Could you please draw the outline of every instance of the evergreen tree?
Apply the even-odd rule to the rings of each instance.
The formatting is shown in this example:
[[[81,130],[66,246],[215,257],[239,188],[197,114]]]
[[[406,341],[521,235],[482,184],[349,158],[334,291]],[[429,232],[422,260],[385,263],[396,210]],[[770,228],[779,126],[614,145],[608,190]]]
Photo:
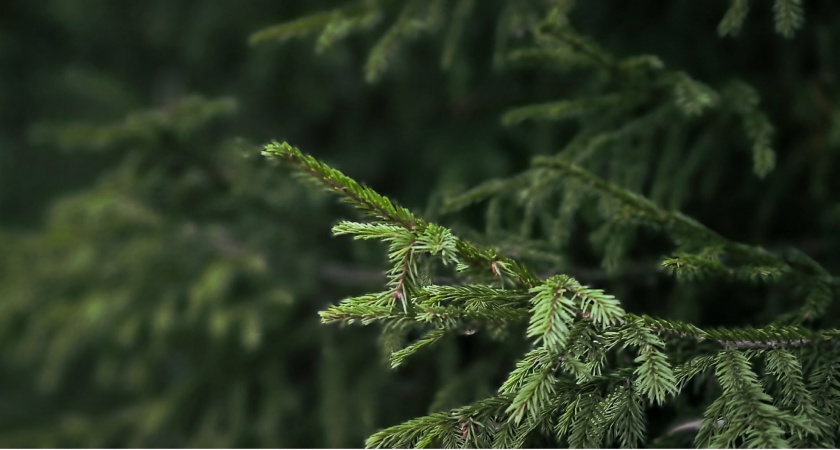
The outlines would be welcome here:
[[[604,446],[834,446],[838,421],[837,268],[838,181],[831,176],[840,143],[834,50],[840,42],[834,1],[635,2],[383,0],[285,3],[239,8],[218,0],[195,2],[156,1],[127,9],[99,0],[78,3],[56,0],[41,8],[25,1],[6,4],[10,26],[0,28],[0,73],[7,108],[0,142],[13,150],[1,158],[3,219],[0,234],[0,337],[6,350],[0,442],[10,446],[300,446],[441,447]],[[326,188],[360,211],[362,220],[334,223],[333,233],[387,244],[325,240],[336,213],[316,191]],[[319,155],[317,160],[287,143],[253,144],[277,135]],[[290,166],[313,191],[276,172],[277,165]],[[367,325],[360,331],[316,324],[318,308],[323,323]],[[312,41],[267,44],[312,35],[318,58],[309,57]]]

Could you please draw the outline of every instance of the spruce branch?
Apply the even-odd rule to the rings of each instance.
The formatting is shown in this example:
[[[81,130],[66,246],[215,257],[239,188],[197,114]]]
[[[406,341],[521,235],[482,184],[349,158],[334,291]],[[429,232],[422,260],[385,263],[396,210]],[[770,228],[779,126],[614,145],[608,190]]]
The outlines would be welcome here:
[[[412,241],[406,245],[401,246],[397,243],[392,244],[389,254],[389,259],[397,264],[386,273],[390,281],[388,284],[391,289],[391,293],[390,297],[392,302],[399,301],[403,307],[404,312],[408,314],[410,300],[409,295],[409,284],[414,284],[416,279],[414,257],[414,247],[416,243]]]
[[[405,227],[386,223],[361,223],[355,222],[343,221],[333,227],[332,232],[335,236],[344,235],[352,235],[354,239],[364,240],[375,239],[394,242],[404,237]]]
[[[621,70],[621,66],[610,53],[593,41],[575,32],[567,22],[549,19],[542,23],[538,30],[538,39],[542,39],[547,43],[559,43],[567,47],[573,52],[587,58],[606,72],[614,76],[619,74]]]
[[[476,326],[503,327],[528,322],[526,337],[534,338],[535,347],[522,358],[499,389],[499,395],[451,412],[431,414],[379,432],[370,438],[366,445],[407,447],[485,445],[525,445],[531,432],[553,428],[557,437],[573,446],[601,446],[605,441],[635,446],[644,434],[643,398],[660,405],[678,395],[689,380],[713,367],[725,394],[706,409],[697,442],[728,446],[741,438],[754,445],[775,445],[798,441],[792,436],[824,438],[827,428],[810,390],[832,392],[838,384],[833,363],[821,366],[805,387],[803,367],[791,351],[823,348],[836,355],[839,330],[814,331],[800,326],[774,325],[757,329],[703,329],[686,323],[625,313],[618,300],[600,290],[589,288],[564,274],[541,279],[515,260],[502,258],[494,250],[483,250],[453,235],[447,228],[420,220],[387,199],[287,145],[268,154],[283,157],[295,168],[378,220],[372,223],[341,222],[333,228],[334,234],[388,242],[391,263],[389,290],[345,300],[321,313],[322,321],[355,324],[387,323],[391,331],[422,330],[427,334],[408,346],[391,354],[392,365],[397,368],[413,353],[436,343],[452,331],[473,332]],[[633,220],[669,231],[683,247],[706,240],[695,257],[714,263],[729,252],[752,262],[785,264],[784,270],[799,277],[829,276],[816,262],[796,253],[784,258],[759,249],[729,241],[678,212],[665,211],[651,201],[601,179],[576,166],[556,158],[537,161],[545,169],[554,170],[635,213]],[[446,266],[455,265],[461,274],[477,270],[500,280],[502,287],[482,285],[422,286],[417,281],[415,255],[434,255]],[[750,358],[766,357],[768,373],[788,383],[776,403],[763,389],[749,365]],[[714,344],[715,355],[697,355],[673,368],[670,361],[686,341],[698,345]],[[632,367],[607,368],[607,353],[617,346],[636,348],[638,354]],[[395,291],[411,288],[411,308],[395,309],[391,305]],[[831,396],[825,403],[834,409]]]
[[[528,318],[528,312],[524,304],[525,294],[520,291],[494,289],[486,286],[432,286],[417,289],[412,307],[401,312],[392,309],[393,289],[384,292],[346,299],[320,313],[323,323],[339,323],[368,325],[376,321],[405,321],[409,323],[428,324],[447,329],[462,329],[475,323],[487,324],[500,323],[518,323]]]
[[[252,34],[249,41],[252,46],[268,40],[276,40],[283,41],[288,39],[294,37],[316,32],[324,28],[334,19],[335,13],[331,11],[323,13],[307,16],[288,23],[273,26],[259,31]]]
[[[728,106],[740,117],[745,134],[752,144],[752,152],[754,173],[762,179],[775,168],[775,153],[772,147],[772,141],[774,133],[774,129],[766,115],[759,107],[760,97],[757,91],[751,86],[740,81],[735,81],[727,84],[723,89],[723,94],[727,101]]]
[[[729,350],[758,350],[791,349],[809,346],[826,346],[830,348],[836,347],[838,338],[840,338],[840,330],[833,329],[821,331],[816,331],[800,326],[787,326],[773,325],[762,328],[726,329],[723,328],[704,330],[693,325],[670,320],[626,314],[624,320],[642,320],[652,331],[665,337],[691,340],[697,342],[714,342],[721,348]]]
[[[603,399],[600,393],[596,392],[587,392],[581,394],[578,398],[575,406],[574,417],[571,423],[571,429],[567,436],[570,448],[598,448],[603,437],[604,428],[602,428],[604,411],[603,408]]]
[[[379,218],[395,222],[408,231],[414,231],[414,224],[419,224],[421,230],[433,230],[426,238],[422,248],[432,253],[440,253],[451,262],[473,262],[488,268],[496,276],[505,275],[517,278],[539,298],[541,294],[568,290],[578,301],[575,310],[600,324],[623,323],[634,320],[636,316],[622,313],[619,305],[613,297],[604,295],[601,291],[588,289],[566,276],[553,277],[544,282],[515,261],[500,258],[490,250],[483,251],[468,243],[453,236],[442,227],[429,225],[417,219],[408,211],[393,205],[391,201],[367,188],[363,188],[350,178],[302,153],[287,144],[272,144],[265,149],[269,156],[283,156],[297,167],[323,183],[331,190],[346,197],[356,206],[366,211],[373,211]],[[837,335],[838,331],[815,332],[799,327],[772,327],[754,330],[702,330],[693,326],[676,322],[643,317],[643,321],[655,330],[697,340],[712,340],[725,348],[746,350],[795,347],[833,340]],[[719,246],[770,261],[778,261],[790,268],[782,259],[761,249],[730,242],[682,214],[663,210],[650,201],[608,182],[576,166],[568,164],[557,158],[537,160],[537,163],[560,169],[566,174],[578,178],[587,185],[643,212],[657,222],[674,228],[678,234],[700,236],[709,241],[717,242]],[[326,321],[360,321],[364,323],[391,316],[382,309],[382,293],[342,302],[339,310],[327,310],[323,316]],[[381,239],[395,241],[398,229],[388,224],[358,224],[343,222],[335,227],[336,234],[352,234],[361,239]],[[558,322],[547,320],[555,310],[550,299],[544,316],[532,323],[531,336],[537,336],[537,329],[545,336],[553,335],[556,325],[569,322],[563,319]],[[458,313],[456,309],[432,309],[439,307],[426,305],[427,310],[421,314],[430,324],[439,318],[471,317]],[[440,299],[441,287],[420,292],[421,304],[429,299]],[[509,317],[525,317],[522,306],[507,306]]]
[[[476,434],[464,436],[463,430],[465,423],[470,422],[482,424],[480,431],[489,434],[492,438],[497,427],[494,423],[511,401],[511,396],[498,396],[482,400],[470,405],[445,412],[436,413],[411,420],[375,433],[365,442],[366,448],[416,448],[441,447],[448,443],[450,448],[462,447],[465,442],[477,438]]]
[[[773,6],[775,28],[777,32],[786,38],[792,38],[796,30],[802,27],[804,20],[801,0],[775,0]],[[725,14],[718,27],[718,33],[721,37],[728,36],[737,36],[748,14],[750,6],[750,0],[730,0],[730,5]]]
[[[440,65],[442,69],[449,70],[453,63],[463,32],[464,27],[475,6],[475,0],[458,0],[453,9],[452,15],[445,39],[444,46],[441,56]]]
[[[351,178],[293,147],[287,143],[275,143],[266,145],[263,155],[270,159],[280,159],[328,190],[341,196],[344,201],[365,213],[388,223],[396,224],[409,231],[417,232],[412,236],[420,236],[422,248],[429,248],[434,253],[440,253],[445,263],[458,261],[458,271],[476,271],[498,275],[504,273],[516,284],[529,288],[539,284],[539,280],[523,265],[508,258],[500,257],[495,251],[488,249],[483,250],[470,243],[452,236],[445,228],[418,219],[408,210],[400,206],[366,186],[361,185]],[[351,230],[347,229],[345,224],[337,229],[343,234],[358,234]],[[364,234],[370,231],[359,229],[359,233]]]
[[[627,218],[646,221],[663,227],[671,231],[678,242],[684,241],[689,242],[697,240],[701,241],[721,244],[726,242],[724,238],[688,217],[676,211],[667,211],[661,208],[651,201],[617,185],[606,181],[594,174],[574,164],[569,163],[562,157],[540,157],[535,160],[534,165],[538,167],[549,167],[559,171],[565,175],[581,180],[585,185],[596,191],[629,207],[636,212],[635,216]]]
[[[675,384],[678,392],[683,390],[690,380],[713,367],[716,362],[716,357],[713,355],[702,355],[693,358],[688,361],[676,366],[673,370],[676,382]]]
[[[527,337],[536,337],[535,344],[542,343],[549,352],[559,354],[564,347],[570,331],[570,327],[575,318],[575,304],[573,300],[565,296],[565,285],[568,281],[568,277],[559,276],[548,280],[546,283],[534,288],[530,292],[536,295],[530,300],[534,305],[530,312],[531,314],[530,325],[527,331]]]
[[[528,377],[524,379],[522,384],[517,391],[513,401],[506,412],[510,414],[510,419],[513,423],[518,424],[527,416],[529,424],[537,421],[540,413],[555,394],[555,388],[556,380],[552,373],[552,366],[547,366],[539,370],[532,372]]]
[[[382,196],[366,186],[361,185],[351,178],[308,155],[306,155],[287,143],[279,143],[275,142],[265,146],[262,154],[269,159],[281,159],[293,166],[324,186],[329,190],[342,196],[348,203],[364,212],[386,221],[396,223],[408,230],[413,230],[419,221],[414,216],[410,211],[393,203],[386,197]]]
[[[703,249],[717,248],[743,261],[747,268],[742,273],[747,277],[755,277],[772,280],[781,276],[793,276],[812,277],[811,271],[804,272],[797,267],[793,267],[783,258],[760,247],[756,247],[731,241],[678,211],[668,211],[649,200],[615,184],[606,181],[594,174],[574,164],[569,163],[562,157],[542,157],[535,160],[535,165],[539,167],[551,167],[568,176],[581,180],[586,186],[602,195],[619,202],[628,208],[623,210],[625,220],[633,220],[645,225],[653,226],[667,232],[677,245],[689,247],[702,245]],[[720,271],[724,267],[711,259],[688,258],[674,258],[666,260],[663,265],[679,273],[685,267],[690,267],[688,277],[700,270]],[[729,274],[734,275],[740,273],[730,269]]]
[[[359,323],[363,325],[368,325],[378,320],[389,319],[401,320],[406,315],[393,312],[393,308],[390,307],[391,291],[382,293],[370,294],[363,296],[346,299],[337,305],[334,305],[319,313],[322,323],[328,324],[329,323],[339,322],[349,324]]]
[[[840,364],[835,355],[822,355],[817,362],[816,367],[812,370],[807,382],[808,391],[812,393],[815,409],[825,416],[830,421],[835,424],[840,420]],[[825,436],[825,448],[831,448],[836,446],[834,440],[836,436],[836,429],[835,433]]]
[[[686,73],[677,73],[677,80],[674,85],[674,90],[675,102],[684,113],[689,116],[699,116],[708,108],[714,108],[719,101],[719,94],[706,85],[690,78]]]
[[[717,29],[719,36],[724,37],[728,35],[731,36],[736,36],[739,32],[746,18],[749,11],[749,4],[750,0],[730,0],[730,5],[726,12]]]
[[[772,350],[765,353],[766,370],[775,377],[781,387],[781,394],[778,400],[779,407],[802,419],[811,428],[804,431],[804,435],[800,434],[797,440],[807,441],[806,437],[815,439],[819,441],[830,435],[834,430],[833,424],[815,407],[815,403],[810,391],[805,386],[802,367],[796,356],[788,350]],[[800,430],[789,428],[788,432],[795,433]]]
[[[507,58],[507,64],[512,67],[545,67],[561,71],[569,71],[575,69],[598,67],[591,58],[576,52],[569,48],[528,48],[514,50],[510,52]]]
[[[508,58],[513,62],[530,65],[543,64],[564,69],[592,66],[629,86],[620,93],[602,94],[586,98],[519,107],[508,112],[501,118],[504,125],[515,125],[527,119],[560,120],[606,110],[598,105],[607,104],[611,115],[633,110],[670,91],[676,105],[686,116],[686,122],[708,110],[724,106],[722,112],[732,109],[740,116],[744,131],[752,145],[753,171],[761,179],[775,168],[775,153],[772,147],[773,127],[766,116],[758,107],[758,96],[752,88],[738,81],[724,86],[725,92],[720,93],[680,71],[666,70],[658,59],[644,55],[621,60],[574,32],[565,20],[548,19],[536,32],[537,48],[516,51]],[[610,129],[595,128],[583,134],[588,134],[586,156],[609,143],[620,140],[621,133],[616,134]],[[738,11],[746,13],[746,2],[735,2],[725,22],[732,27]],[[670,116],[666,123],[673,125]]]
[[[755,374],[752,370],[748,359],[743,353],[732,350],[720,352],[717,357],[716,376],[723,390],[721,405],[724,421],[723,426],[715,432],[711,445],[729,447],[739,436],[744,436],[747,446],[762,448],[787,448],[791,445],[785,437],[784,427],[792,427],[809,431],[810,427],[803,421],[797,419],[773,406],[771,397],[765,393]],[[718,417],[706,416],[698,438],[703,435],[702,430],[717,426]]]
[[[619,442],[621,448],[637,448],[644,438],[646,426],[642,400],[639,391],[625,385],[618,385],[614,391],[603,401],[604,419],[600,427],[607,431],[611,440]]]
[[[151,146],[158,146],[165,135],[180,139],[191,137],[197,130],[208,125],[214,120],[235,113],[238,103],[232,98],[207,99],[200,96],[187,96],[165,107],[135,112],[128,115],[118,122],[94,125],[82,124],[73,124],[61,126],[36,126],[31,130],[30,135],[34,141],[54,145],[67,150],[113,151],[125,148],[130,145]],[[215,167],[203,167],[221,182],[225,178],[219,175]],[[210,166],[198,155],[189,155],[195,157],[195,162],[203,166]]]
[[[401,0],[363,0],[349,6],[332,10],[311,14],[290,22],[274,25],[255,32],[250,36],[249,41],[250,45],[256,45],[271,41],[284,41],[295,37],[299,37],[321,32],[316,49],[319,53],[324,50],[353,31],[372,27],[379,21],[383,10],[388,8],[393,4]]]
[[[804,22],[802,10],[801,0],[775,0],[773,7],[775,18],[775,30],[787,38],[792,38],[796,30],[802,26]]]
[[[641,318],[626,316],[625,323],[619,332],[626,346],[631,345],[638,349],[640,355],[633,361],[640,364],[634,371],[636,379],[634,388],[641,394],[647,396],[651,402],[662,404],[670,397],[677,393],[677,381],[666,356],[662,351],[665,346],[664,342],[649,329]]]
[[[408,0],[396,21],[371,50],[365,66],[365,76],[367,81],[371,83],[378,81],[387,67],[399,44],[415,37],[422,32],[434,30],[440,23],[443,0],[430,0],[426,1],[416,0]]]
[[[391,353],[390,358],[390,363],[392,368],[397,368],[409,357],[424,348],[432,345],[442,339],[445,335],[447,330],[443,329],[438,329],[428,333],[417,341],[402,349]]]
[[[556,121],[595,113],[606,110],[613,113],[631,109],[637,106],[646,100],[645,96],[621,93],[622,94],[610,94],[594,97],[571,100],[565,100],[537,105],[531,105],[510,110],[502,118],[502,124],[506,126],[516,125],[526,120],[547,120]]]
[[[528,352],[516,365],[516,367],[510,374],[506,380],[499,389],[499,394],[515,394],[521,387],[525,383],[526,379],[536,371],[541,371],[551,365],[551,355],[546,347],[538,347]]]

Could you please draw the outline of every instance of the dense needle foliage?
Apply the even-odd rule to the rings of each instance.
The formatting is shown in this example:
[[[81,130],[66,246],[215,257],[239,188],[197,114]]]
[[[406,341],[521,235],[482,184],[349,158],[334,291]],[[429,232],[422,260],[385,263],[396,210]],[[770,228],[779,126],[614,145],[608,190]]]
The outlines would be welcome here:
[[[381,324],[386,340],[407,343],[389,353],[392,367],[402,366],[415,354],[458,334],[488,339],[506,347],[523,335],[532,341],[494,395],[448,411],[438,411],[377,432],[366,441],[368,447],[519,447],[538,442],[589,448],[606,446],[637,447],[691,431],[697,446],[744,446],[761,448],[835,446],[840,399],[835,371],[840,351],[828,311],[840,282],[816,261],[795,250],[779,253],[731,240],[677,210],[683,200],[672,194],[690,189],[675,175],[688,158],[697,172],[716,160],[711,148],[733,139],[732,128],[741,129],[751,153],[753,175],[763,179],[775,170],[774,129],[761,107],[758,90],[737,78],[712,87],[682,71],[669,69],[659,57],[648,55],[619,57],[575,30],[568,15],[573,1],[547,2],[543,17],[530,24],[534,44],[500,51],[498,65],[523,65],[589,73],[588,88],[570,98],[517,107],[502,114],[501,125],[512,126],[528,121],[578,120],[579,127],[559,152],[534,158],[531,168],[509,178],[490,181],[445,199],[442,210],[453,213],[477,203],[486,204],[485,233],[466,230],[481,246],[462,240],[448,228],[427,221],[286,143],[267,145],[263,155],[284,161],[360,210],[371,221],[338,223],[332,233],[387,242],[390,267],[385,291],[346,299],[320,313],[323,323]],[[732,328],[703,327],[669,318],[629,313],[615,296],[587,286],[565,273],[574,270],[573,230],[582,223],[589,227],[590,248],[610,277],[620,272],[634,249],[666,252],[660,267],[682,283],[746,283],[784,290],[790,311],[772,317],[763,326]],[[373,1],[310,17],[254,34],[253,42],[319,31],[318,50],[338,34],[368,27],[384,6]],[[444,2],[408,2],[385,36],[373,47],[365,67],[368,81],[377,80],[399,41],[438,26]],[[702,420],[668,429],[648,430],[648,415],[657,408],[702,411]],[[779,0],[774,5],[776,32],[790,38],[803,22],[800,2]],[[735,0],[718,27],[720,35],[737,35],[747,15],[749,3]],[[707,145],[684,148],[692,138]],[[558,274],[544,277],[529,267]],[[448,283],[435,280],[445,273]],[[717,135],[715,126],[728,129]]]

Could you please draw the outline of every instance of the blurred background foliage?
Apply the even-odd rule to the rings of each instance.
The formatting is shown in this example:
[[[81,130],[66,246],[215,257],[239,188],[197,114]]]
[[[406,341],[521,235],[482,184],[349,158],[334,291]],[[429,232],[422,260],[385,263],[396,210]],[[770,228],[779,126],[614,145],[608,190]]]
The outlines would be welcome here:
[[[444,197],[491,178],[514,175],[527,167],[533,155],[556,153],[578,130],[574,123],[501,127],[501,113],[513,107],[591,92],[593,75],[510,68],[504,63],[505,49],[532,42],[529,30],[541,17],[545,1],[477,1],[455,47],[447,48],[444,25],[401,47],[377,83],[366,83],[364,66],[371,48],[400,12],[389,8],[384,21],[315,55],[315,38],[248,46],[249,35],[265,27],[347,3],[337,0],[290,1],[150,0],[143,2],[92,0],[3,1],[0,5],[0,278],[0,446],[359,446],[374,430],[435,410],[454,407],[491,394],[498,385],[474,381],[475,373],[507,373],[511,367],[505,353],[465,337],[392,373],[377,345],[377,330],[320,327],[316,311],[346,296],[365,292],[382,282],[383,249],[329,238],[330,226],[349,212],[304,188],[258,156],[259,145],[272,139],[287,140],[431,219],[440,219]],[[716,28],[729,2],[595,1],[578,2],[570,18],[578,30],[618,56],[653,54],[666,64],[714,87],[737,77],[761,92],[761,106],[775,128],[776,170],[763,180],[753,175],[747,139],[720,125],[704,165],[684,170],[664,193],[680,192],[668,202],[731,239],[774,247],[796,245],[831,270],[840,266],[838,177],[833,176],[840,148],[838,3],[814,0],[805,3],[806,26],[788,41],[774,34],[771,6],[756,4],[737,38],[717,38]],[[678,297],[655,268],[629,265],[626,272],[606,273],[585,253],[570,261],[581,281],[609,288],[635,310],[708,325],[741,324],[776,315],[773,304],[750,299],[754,288],[684,286]],[[690,128],[683,137],[638,139],[630,148],[703,143],[704,131]],[[466,211],[457,218],[464,228],[482,223],[482,212]]]

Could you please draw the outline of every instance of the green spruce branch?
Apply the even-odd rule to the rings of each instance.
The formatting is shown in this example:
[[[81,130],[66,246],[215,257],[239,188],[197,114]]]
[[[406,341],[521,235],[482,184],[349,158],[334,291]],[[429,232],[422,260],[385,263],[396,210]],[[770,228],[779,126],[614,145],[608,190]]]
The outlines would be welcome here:
[[[796,353],[813,348],[837,361],[839,330],[813,331],[800,326],[773,326],[757,329],[704,329],[688,324],[626,313],[616,298],[583,285],[563,274],[542,280],[514,260],[500,258],[491,250],[481,250],[438,225],[427,223],[375,192],[287,144],[270,144],[264,153],[271,158],[279,158],[380,222],[368,223],[341,222],[333,232],[390,242],[394,274],[389,291],[347,299],[321,313],[324,323],[390,323],[402,328],[433,327],[422,338],[390,355],[393,368],[401,365],[412,355],[437,343],[451,331],[473,334],[476,327],[509,327],[528,321],[526,337],[532,338],[532,350],[521,359],[499,390],[499,395],[463,408],[422,417],[377,433],[366,442],[369,447],[462,446],[468,442],[498,445],[523,445],[532,434],[553,427],[556,438],[573,446],[600,446],[609,441],[632,446],[644,435],[643,405],[664,404],[678,397],[691,379],[713,368],[724,393],[707,408],[696,442],[727,446],[742,438],[756,445],[787,445],[793,436],[829,440],[811,390],[837,381],[807,384]],[[616,198],[638,214],[680,236],[709,241],[726,250],[776,262],[780,259],[761,250],[729,241],[679,213],[664,211],[653,203],[555,158],[538,163],[563,170],[597,191]],[[462,277],[474,269],[491,272],[503,284],[498,288],[482,285],[422,286],[415,277],[405,276],[406,253],[436,255],[444,265],[455,265]],[[781,390],[777,401],[762,389],[748,360],[766,358],[769,374],[788,381],[791,387]],[[677,342],[715,343],[714,354],[697,356],[674,366]],[[401,309],[393,308],[394,287],[409,288],[414,294]],[[626,348],[635,348],[636,355],[629,367],[609,363]],[[833,380],[825,370],[816,380]],[[504,278],[514,279],[513,287],[505,285]]]

